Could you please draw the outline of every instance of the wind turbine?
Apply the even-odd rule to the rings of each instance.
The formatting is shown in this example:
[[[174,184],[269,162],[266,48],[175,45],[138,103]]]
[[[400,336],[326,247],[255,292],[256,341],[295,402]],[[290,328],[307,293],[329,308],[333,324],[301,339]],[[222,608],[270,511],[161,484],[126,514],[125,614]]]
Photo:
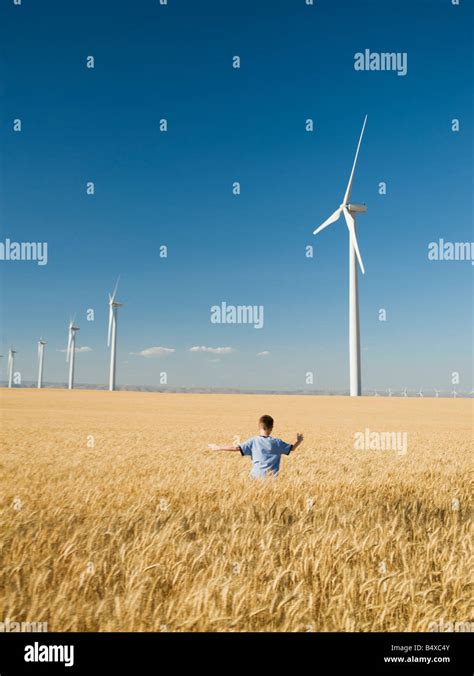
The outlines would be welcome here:
[[[116,362],[116,351],[117,329],[117,308],[122,306],[122,303],[116,301],[116,296],[119,280],[118,278],[112,294],[109,294],[109,314],[108,337],[107,345],[110,347],[110,361],[109,384],[109,390],[111,391],[115,390]]]
[[[408,396],[407,392],[407,388],[405,387],[402,393],[402,396],[406,397]]]
[[[12,388],[13,383],[14,365],[14,355],[18,352],[12,348],[9,349],[8,358],[8,367],[9,371],[8,378],[8,388]]]
[[[365,272],[356,237],[356,215],[367,211],[367,205],[351,203],[349,201],[358,156],[367,120],[367,114],[364,121],[347,187],[341,204],[335,212],[315,230],[313,234],[317,234],[329,225],[339,219],[343,215],[349,231],[349,350],[350,372],[350,396],[360,396],[362,391],[361,384],[360,330],[359,325],[358,282],[357,260],[363,274]]]
[[[75,334],[79,329],[74,323],[74,319],[72,319],[69,324],[68,331],[68,344],[66,356],[66,362],[69,362],[69,372],[68,389],[73,389],[74,385],[74,375],[75,353]]]
[[[435,388],[434,387],[435,397],[437,398],[439,397],[440,391]]]
[[[423,394],[422,389],[421,387],[418,393],[418,396],[422,398],[423,398]]]
[[[454,388],[451,393],[453,398],[456,398],[457,396],[457,392],[455,388]]]
[[[389,388],[388,391],[388,396],[391,397],[392,397],[393,393],[391,388]]]
[[[37,386],[40,390],[42,387],[43,374],[44,352],[44,347],[47,343],[41,337],[38,343],[38,382]]]

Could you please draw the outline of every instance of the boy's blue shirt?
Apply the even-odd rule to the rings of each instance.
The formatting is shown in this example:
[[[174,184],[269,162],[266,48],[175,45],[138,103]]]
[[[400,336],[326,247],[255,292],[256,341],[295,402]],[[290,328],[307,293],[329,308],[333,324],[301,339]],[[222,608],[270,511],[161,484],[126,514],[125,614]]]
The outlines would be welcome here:
[[[266,436],[258,435],[249,439],[239,446],[242,456],[251,456],[252,460],[252,468],[250,476],[254,478],[264,478],[269,475],[275,476],[279,473],[281,454],[289,455],[292,445],[272,436]]]

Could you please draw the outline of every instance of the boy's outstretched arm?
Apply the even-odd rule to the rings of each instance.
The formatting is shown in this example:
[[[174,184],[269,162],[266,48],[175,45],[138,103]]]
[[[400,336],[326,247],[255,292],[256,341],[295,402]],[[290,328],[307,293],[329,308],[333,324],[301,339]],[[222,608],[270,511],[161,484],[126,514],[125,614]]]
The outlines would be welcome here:
[[[222,446],[214,444],[208,444],[208,446],[209,450],[216,451],[228,451],[237,452],[241,451],[240,446]]]
[[[296,442],[292,444],[291,450],[292,452],[303,442],[304,438],[303,434],[301,433],[297,433],[296,438],[297,439]]]

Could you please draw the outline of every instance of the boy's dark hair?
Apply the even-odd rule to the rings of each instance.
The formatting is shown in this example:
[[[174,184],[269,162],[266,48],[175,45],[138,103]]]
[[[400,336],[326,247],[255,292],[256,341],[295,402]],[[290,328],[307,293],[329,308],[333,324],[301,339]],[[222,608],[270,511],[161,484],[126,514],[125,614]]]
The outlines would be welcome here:
[[[269,415],[262,415],[259,420],[259,425],[263,426],[265,429],[269,430],[273,428],[274,424],[274,419]]]

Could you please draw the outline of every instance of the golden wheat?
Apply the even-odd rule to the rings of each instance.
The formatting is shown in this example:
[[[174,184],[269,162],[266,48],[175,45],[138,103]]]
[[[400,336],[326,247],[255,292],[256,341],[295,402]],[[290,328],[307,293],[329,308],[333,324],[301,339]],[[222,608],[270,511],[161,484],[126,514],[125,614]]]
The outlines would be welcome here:
[[[426,631],[433,621],[465,622],[472,619],[470,576],[471,565],[468,473],[472,443],[472,400],[172,394],[21,389],[2,392],[1,600],[0,621],[43,621],[53,631]],[[248,479],[249,461],[238,454],[205,451],[208,442],[232,443],[236,434],[242,439],[255,433],[256,419],[265,412],[276,417],[275,434],[292,442],[296,431],[305,432],[304,446],[282,461],[281,475],[275,481],[255,482]],[[354,433],[366,429],[408,432],[408,452],[354,450]]]

